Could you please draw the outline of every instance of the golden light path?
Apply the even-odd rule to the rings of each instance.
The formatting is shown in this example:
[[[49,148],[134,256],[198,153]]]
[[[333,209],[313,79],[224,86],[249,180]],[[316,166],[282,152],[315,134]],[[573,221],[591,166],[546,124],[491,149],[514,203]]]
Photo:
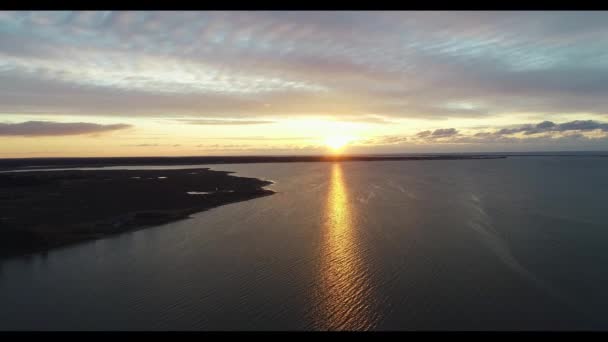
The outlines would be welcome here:
[[[348,193],[344,182],[341,163],[333,163],[325,215],[320,272],[321,272],[320,287],[318,296],[319,304],[319,310],[316,316],[317,330],[368,330],[374,328],[376,321],[376,316],[373,309],[373,298],[371,294],[371,288],[367,272],[359,251],[359,245],[355,228],[356,221],[353,216],[349,202]]]

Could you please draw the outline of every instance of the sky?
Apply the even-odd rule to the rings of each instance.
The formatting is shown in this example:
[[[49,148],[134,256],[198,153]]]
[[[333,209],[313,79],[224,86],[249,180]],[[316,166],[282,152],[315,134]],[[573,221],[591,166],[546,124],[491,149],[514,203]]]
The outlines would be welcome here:
[[[0,12],[0,158],[86,156],[286,155],[337,153],[329,145],[345,145],[339,153],[397,153],[608,150],[608,12],[362,12],[213,12],[52,12]]]

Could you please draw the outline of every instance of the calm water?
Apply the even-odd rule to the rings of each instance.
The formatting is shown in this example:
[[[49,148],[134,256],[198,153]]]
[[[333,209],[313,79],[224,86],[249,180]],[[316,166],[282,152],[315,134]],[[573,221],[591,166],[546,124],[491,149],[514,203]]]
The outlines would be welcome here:
[[[397,330],[426,329],[608,329],[608,206],[608,158],[514,157],[495,160],[416,161],[211,165],[212,169],[236,171],[238,175],[272,179],[277,194],[196,214],[191,219],[26,257],[0,261],[0,329],[160,329],[248,330],[355,329]]]

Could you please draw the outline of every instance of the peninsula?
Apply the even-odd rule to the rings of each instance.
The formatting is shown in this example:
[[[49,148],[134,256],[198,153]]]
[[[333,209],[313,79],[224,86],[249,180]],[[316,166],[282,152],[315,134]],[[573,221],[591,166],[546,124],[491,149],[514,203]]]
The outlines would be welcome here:
[[[5,257],[41,251],[82,241],[104,237],[109,235],[184,219],[192,214],[225,204],[243,201],[275,193],[263,188],[273,183],[259,179],[233,176],[228,172],[200,168],[173,170],[98,170],[36,171],[0,173],[0,229],[2,236],[0,240],[0,257]]]

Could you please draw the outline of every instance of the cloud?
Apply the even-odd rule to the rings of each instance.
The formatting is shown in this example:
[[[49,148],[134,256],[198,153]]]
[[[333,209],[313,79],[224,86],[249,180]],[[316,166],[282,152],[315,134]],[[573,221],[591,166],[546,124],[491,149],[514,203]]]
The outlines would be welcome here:
[[[604,123],[591,120],[575,120],[558,124],[550,121],[544,121],[537,124],[526,124],[511,128],[504,128],[490,132],[484,131],[456,137],[452,142],[470,143],[474,142],[483,143],[497,143],[526,142],[530,143],[537,142],[551,142],[583,140],[600,140],[608,138],[608,123]],[[599,132],[599,134],[583,134],[592,132],[595,131]]]
[[[397,118],[428,118],[482,117],[521,112],[556,113],[567,111],[607,115],[605,94],[608,90],[608,41],[602,38],[608,34],[608,13],[576,12],[505,12],[302,12],[3,12],[0,16],[0,83],[13,85],[0,88],[0,112],[40,111],[100,115],[110,115],[115,112],[144,116],[170,112],[176,115],[224,115],[254,120],[270,113],[288,115],[310,114],[360,117],[359,121],[382,123]],[[472,102],[473,106],[449,107],[465,101]],[[385,119],[372,119],[368,115],[380,115]]]
[[[432,132],[428,130],[424,131],[422,131],[416,134],[416,136],[420,138],[424,138],[429,136],[432,135]]]
[[[238,140],[261,141],[279,141],[300,140],[308,140],[313,139],[313,137],[307,136],[301,136],[281,137],[259,136],[233,136],[231,137],[214,137],[198,138],[204,140]]]
[[[548,149],[551,144],[565,146],[587,146],[582,144],[590,144],[595,148],[608,142],[608,124],[591,120],[576,120],[557,124],[550,121],[545,121],[535,124],[524,124],[517,127],[496,129],[492,131],[482,131],[476,130],[461,132],[454,128],[427,130],[411,135],[397,135],[383,136],[365,139],[356,143],[361,146],[380,146],[397,145],[406,146],[425,145],[437,147],[437,144],[447,145],[468,144],[483,147],[487,144],[495,145],[500,144],[506,146],[514,144],[523,144],[541,146]]]
[[[596,130],[598,129],[603,131],[608,132],[608,123],[601,123],[591,120],[577,120],[569,122],[558,125],[558,131],[562,131],[579,130],[583,131]]]
[[[180,119],[178,121],[190,124],[197,125],[249,125],[268,124],[272,124],[276,121],[266,120],[251,120],[229,119]]]
[[[536,128],[539,129],[546,129],[554,127],[556,125],[553,122],[549,121],[544,121],[536,125]]]
[[[388,135],[379,137],[369,138],[354,142],[353,144],[366,146],[367,145],[395,145],[407,142],[409,137],[402,136]]]
[[[441,140],[452,137],[458,135],[458,131],[454,128],[449,128],[445,129],[436,129],[432,131],[428,130],[422,131],[417,133],[413,138],[423,141],[430,141]]]
[[[384,124],[390,124],[395,122],[388,118],[390,117],[370,114],[368,115],[358,115],[360,116],[352,115],[344,115],[337,118],[340,121],[352,122],[357,123]]]
[[[66,123],[46,121],[26,121],[28,122],[16,123],[0,123],[0,136],[23,136],[27,137],[46,136],[57,136],[76,135],[101,133],[125,129],[133,126],[126,124],[112,124],[106,125],[100,124],[79,122],[71,123]]]
[[[448,128],[450,129],[437,129],[433,131],[432,136],[435,137],[449,137],[457,134],[458,132],[457,130],[453,128]]]
[[[576,120],[574,121],[567,122],[560,124],[556,124],[550,121],[544,121],[535,125],[528,124],[513,128],[504,128],[499,130],[496,134],[503,135],[509,135],[518,133],[522,133],[526,135],[530,135],[549,132],[587,131],[599,130],[608,132],[608,124],[590,120]]]
[[[141,144],[128,144],[122,145],[120,146],[129,147],[164,147],[162,146],[169,147],[179,147],[183,145],[179,144],[168,144],[148,143],[143,143]]]

